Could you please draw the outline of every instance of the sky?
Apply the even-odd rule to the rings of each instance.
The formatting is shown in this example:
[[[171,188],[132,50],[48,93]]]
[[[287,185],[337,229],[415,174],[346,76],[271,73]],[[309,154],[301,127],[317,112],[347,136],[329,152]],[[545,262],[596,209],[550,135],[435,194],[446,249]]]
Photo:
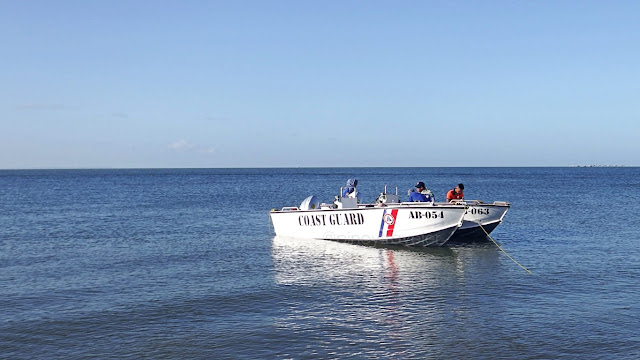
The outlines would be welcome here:
[[[25,1],[0,0],[0,169],[63,168],[373,167],[640,165],[640,1],[374,1],[250,1],[169,1],[149,0]]]

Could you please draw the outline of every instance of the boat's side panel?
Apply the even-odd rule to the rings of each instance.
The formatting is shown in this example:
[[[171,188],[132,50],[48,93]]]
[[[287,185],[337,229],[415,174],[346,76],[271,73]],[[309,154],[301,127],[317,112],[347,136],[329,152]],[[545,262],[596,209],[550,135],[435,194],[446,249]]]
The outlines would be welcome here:
[[[494,223],[500,223],[508,210],[510,206],[506,205],[482,204],[469,206],[465,214],[463,224],[461,228],[462,229],[479,226],[477,224],[484,225]]]
[[[487,235],[491,233],[501,222],[509,208],[509,205],[481,204],[469,206],[466,212],[463,221],[462,226],[452,235],[451,240],[455,242],[459,242],[474,241],[486,239]]]
[[[393,240],[400,242],[405,241],[422,242],[427,241],[420,237],[426,234],[439,232],[449,229],[455,230],[460,225],[465,209],[461,207],[433,206],[393,206],[346,210],[286,211],[271,212],[271,217],[276,235],[284,236],[345,241],[376,242],[387,243]],[[442,242],[441,236],[438,240]]]
[[[481,227],[478,225],[474,227],[469,227],[464,229],[460,228],[456,230],[449,241],[454,243],[459,242],[467,242],[486,241],[490,241],[486,234],[490,234],[501,222],[495,222],[495,223],[484,225]]]
[[[377,235],[384,212],[383,208],[376,208],[359,211],[347,210],[292,211],[286,212],[274,212],[270,213],[276,235],[283,236],[322,239],[340,236],[344,238],[364,237],[373,238]]]
[[[338,239],[329,239],[349,243],[366,244],[392,245],[399,246],[426,247],[431,246],[441,246],[447,242],[458,228],[458,226],[454,226],[426,234],[402,238],[381,238],[373,240],[360,240]]]

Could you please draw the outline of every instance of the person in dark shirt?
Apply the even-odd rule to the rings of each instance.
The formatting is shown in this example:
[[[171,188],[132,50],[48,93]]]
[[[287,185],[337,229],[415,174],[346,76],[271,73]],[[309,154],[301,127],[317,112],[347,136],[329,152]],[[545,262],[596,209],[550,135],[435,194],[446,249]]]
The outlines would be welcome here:
[[[424,183],[425,182],[419,181],[415,187],[417,191],[411,192],[409,194],[409,202],[432,202],[433,198],[429,195],[424,194],[422,193],[426,188]]]

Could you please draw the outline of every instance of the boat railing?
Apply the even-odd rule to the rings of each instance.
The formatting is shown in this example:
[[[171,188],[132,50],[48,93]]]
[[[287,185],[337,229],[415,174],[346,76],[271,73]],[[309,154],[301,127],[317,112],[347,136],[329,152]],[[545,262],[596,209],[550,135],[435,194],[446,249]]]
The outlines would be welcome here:
[[[295,211],[300,210],[296,207],[284,207],[280,210],[283,211]]]
[[[386,184],[384,187],[384,194],[389,194],[388,189],[387,191],[388,187]],[[393,194],[398,195],[398,188],[399,187],[395,186],[395,193]]]
[[[399,197],[398,194],[398,188],[399,187],[395,186],[395,193],[390,193],[390,187],[386,185],[385,184],[383,192],[379,194],[375,202],[377,204],[395,204],[400,203]]]
[[[473,200],[461,199],[459,200],[454,200],[449,203],[450,204],[461,204],[470,206],[479,205],[491,205],[506,206],[510,206],[510,202],[500,201],[495,201],[491,203],[487,203],[480,200]]]

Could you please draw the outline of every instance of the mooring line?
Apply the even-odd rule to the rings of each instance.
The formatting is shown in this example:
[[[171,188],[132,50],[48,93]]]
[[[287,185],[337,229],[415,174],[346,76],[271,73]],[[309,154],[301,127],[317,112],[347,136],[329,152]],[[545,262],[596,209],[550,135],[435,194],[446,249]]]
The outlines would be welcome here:
[[[504,250],[502,248],[489,234],[480,223],[475,214],[472,214],[481,228],[489,238],[498,248],[501,251],[510,259],[516,264],[530,274],[533,273],[525,267],[519,263]]]

